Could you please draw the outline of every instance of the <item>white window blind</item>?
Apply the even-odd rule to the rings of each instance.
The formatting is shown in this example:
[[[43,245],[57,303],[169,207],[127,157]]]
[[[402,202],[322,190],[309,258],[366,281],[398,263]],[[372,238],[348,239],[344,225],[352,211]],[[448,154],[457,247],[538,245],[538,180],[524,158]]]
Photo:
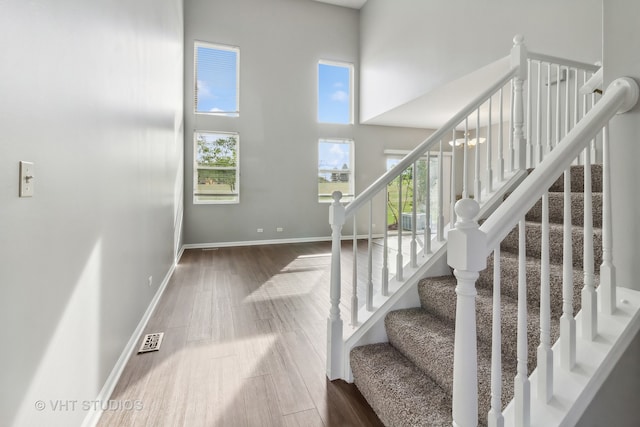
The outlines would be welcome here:
[[[237,117],[239,113],[239,48],[217,45],[201,42],[195,42],[195,98],[195,113]]]

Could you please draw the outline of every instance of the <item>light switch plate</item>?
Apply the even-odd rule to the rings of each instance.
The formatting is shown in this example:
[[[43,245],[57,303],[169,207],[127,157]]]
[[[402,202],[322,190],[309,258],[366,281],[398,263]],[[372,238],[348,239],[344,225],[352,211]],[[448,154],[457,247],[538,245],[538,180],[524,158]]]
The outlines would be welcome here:
[[[19,197],[32,197],[34,194],[34,163],[32,162],[20,161],[20,168]]]

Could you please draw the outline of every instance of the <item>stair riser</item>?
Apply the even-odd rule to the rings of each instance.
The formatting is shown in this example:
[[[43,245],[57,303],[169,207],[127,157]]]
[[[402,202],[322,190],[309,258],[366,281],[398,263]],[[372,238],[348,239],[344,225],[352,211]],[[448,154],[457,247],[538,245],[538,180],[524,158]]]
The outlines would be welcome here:
[[[571,189],[572,193],[584,191],[584,166],[571,166]],[[591,165],[592,185],[592,192],[602,192],[602,165]],[[561,175],[548,190],[552,192],[564,192],[564,175]]]
[[[564,193],[549,193],[549,220],[551,223],[562,224],[564,219]],[[571,199],[572,225],[584,227],[584,193],[573,193]],[[594,228],[602,228],[602,193],[593,193],[592,196],[592,224]],[[539,200],[526,215],[526,221],[542,222],[542,200]]]

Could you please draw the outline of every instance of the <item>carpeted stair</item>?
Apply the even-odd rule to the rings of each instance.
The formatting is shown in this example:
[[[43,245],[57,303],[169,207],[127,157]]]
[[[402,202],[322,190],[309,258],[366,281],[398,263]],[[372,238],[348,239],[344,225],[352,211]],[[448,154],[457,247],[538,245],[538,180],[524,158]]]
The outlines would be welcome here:
[[[389,342],[357,347],[351,351],[350,358],[355,384],[386,426],[448,426],[452,424],[451,411],[456,293],[455,288],[456,282],[453,276],[423,279],[418,285],[421,307],[392,311],[384,319]],[[518,231],[516,227],[501,244],[502,351],[503,375],[502,403],[504,408],[513,397],[513,382],[516,372],[517,289],[518,267]],[[478,294],[476,299],[478,346],[478,417],[480,425],[486,425],[491,396],[490,385],[493,269],[494,256],[490,256],[487,268],[481,272],[476,286]],[[536,365],[536,354],[539,343],[540,264],[541,232],[541,200],[526,214],[526,224],[528,331],[528,370],[530,374]],[[551,327],[552,343],[559,337],[559,318],[562,313],[563,182],[561,176],[550,189],[549,197],[550,237]],[[571,169],[571,188],[574,283],[574,315],[580,308],[580,295],[583,284],[583,210],[584,206],[583,181],[584,167],[574,165]],[[600,165],[592,165],[594,244],[594,264],[596,273],[601,262],[602,186],[602,171]]]

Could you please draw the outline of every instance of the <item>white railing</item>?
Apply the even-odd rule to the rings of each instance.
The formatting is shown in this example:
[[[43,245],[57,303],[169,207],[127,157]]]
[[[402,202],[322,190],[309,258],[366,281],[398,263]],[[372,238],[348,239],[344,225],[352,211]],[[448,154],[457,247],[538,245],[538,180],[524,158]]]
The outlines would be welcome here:
[[[348,378],[348,348],[343,347],[345,335],[352,334],[403,285],[413,283],[425,263],[437,252],[442,254],[446,247],[446,232],[456,224],[456,200],[472,197],[482,205],[489,206],[503,196],[499,191],[505,184],[525,174],[525,169],[536,165],[559,144],[562,135],[566,134],[586,112],[586,106],[580,110],[578,88],[600,67],[574,61],[528,52],[521,36],[516,36],[510,56],[510,68],[483,92],[347,205],[342,205],[340,192],[334,192],[330,211],[330,224],[332,228],[332,258],[330,296],[331,305],[327,328],[327,375],[329,379]],[[345,224],[352,224],[352,272],[350,286],[341,286],[349,282],[341,276],[342,252],[341,248],[342,230]],[[397,231],[389,231],[387,205],[397,206]],[[403,231],[403,206],[407,200],[411,202],[409,231]],[[448,177],[450,182],[445,188],[445,159],[449,154],[450,149],[451,166]],[[366,255],[359,255],[358,240],[364,236],[368,247]],[[373,226],[375,219],[384,225],[381,236],[373,236]],[[341,305],[349,312],[349,324],[346,328],[342,322]],[[424,210],[425,227],[418,230],[418,210]],[[365,279],[358,276],[358,262],[367,264]],[[528,80],[528,73],[533,66],[536,71]],[[436,167],[428,159],[436,159]],[[528,119],[535,112],[535,119]],[[437,168],[432,175],[431,167]]]
[[[518,223],[520,232],[520,265],[518,289],[517,374],[514,380],[514,401],[515,425],[530,426],[531,408],[531,393],[527,370],[527,287],[525,271],[524,216],[538,200],[543,199],[540,316],[540,345],[538,349],[537,399],[548,403],[553,394],[553,356],[550,339],[549,255],[548,250],[548,190],[557,178],[564,174],[564,214],[565,222],[563,264],[563,311],[560,321],[560,369],[570,370],[574,367],[576,358],[576,322],[573,311],[573,271],[571,221],[571,183],[569,167],[580,155],[586,164],[590,163],[595,139],[602,132],[603,176],[603,260],[600,269],[600,289],[596,295],[594,283],[591,183],[590,167],[584,167],[584,287],[582,291],[581,340],[593,340],[597,332],[598,316],[611,314],[615,309],[615,283],[611,253],[611,213],[607,124],[615,114],[625,112],[636,104],[639,90],[637,84],[629,78],[621,78],[611,84],[597,104],[590,99],[590,110],[581,116],[574,110],[574,122],[565,110],[566,135],[550,148],[542,161],[535,160],[543,144],[535,144],[531,152],[537,166],[525,180],[482,225],[478,226],[475,216],[480,208],[475,200],[467,199],[459,201],[456,206],[459,221],[448,237],[448,261],[459,281],[456,290],[458,296],[454,364],[453,421],[457,426],[477,426],[477,364],[468,362],[477,345],[475,322],[475,282],[478,272],[486,268],[486,259],[493,251],[495,260],[499,259],[500,243]],[[501,339],[499,326],[493,329],[493,351],[491,388],[492,402],[491,409],[487,415],[489,426],[502,426],[504,422],[501,410],[502,383],[500,374],[501,356]],[[500,268],[494,266],[494,325],[500,325]],[[601,314],[597,310],[597,295],[602,299]],[[574,86],[576,106],[578,87]],[[543,135],[539,127],[533,134]]]

